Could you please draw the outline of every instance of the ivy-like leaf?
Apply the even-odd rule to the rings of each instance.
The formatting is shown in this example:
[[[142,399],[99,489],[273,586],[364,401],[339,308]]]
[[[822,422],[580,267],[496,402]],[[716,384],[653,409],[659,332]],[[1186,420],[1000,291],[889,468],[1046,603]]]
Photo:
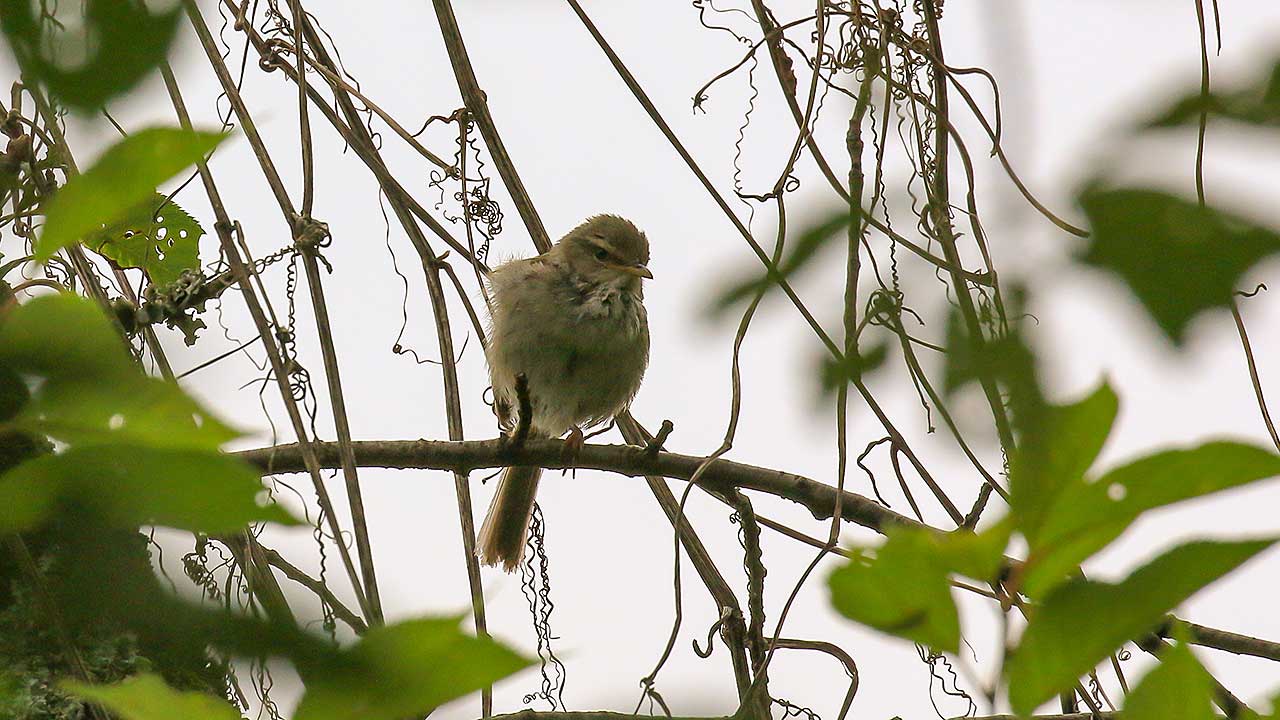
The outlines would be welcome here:
[[[1163,192],[1144,189],[1110,189],[1093,186],[1084,190],[1078,200],[1089,218],[1092,230],[1090,245],[1081,257],[1082,262],[1115,273],[1125,282],[1172,343],[1182,344],[1188,324],[1204,310],[1228,306],[1241,276],[1263,258],[1280,250],[1280,233],[1230,214],[1207,208]]]
[[[241,720],[241,715],[224,700],[204,693],[177,690],[170,687],[157,675],[144,673],[110,685],[95,685],[64,680],[61,685],[65,691],[101,705],[123,720],[170,720],[177,717],[186,720]]]
[[[1156,628],[1168,612],[1204,587],[1217,580],[1273,544],[1276,538],[1234,542],[1193,542],[1176,547],[1137,570],[1119,584],[1076,579],[1056,589],[1035,609],[1018,647],[1007,664],[1010,703],[1015,711],[1024,716],[1057,694],[1068,690],[1084,675],[1124,643]]]
[[[1068,577],[1077,565],[1121,535],[1136,518],[1146,511],[1280,475],[1280,455],[1259,447],[1231,442],[1211,442],[1195,448],[1160,452],[1111,470],[1092,482],[1071,485],[1052,505],[1032,546],[1023,581],[1023,589],[1033,596],[1041,596]]]
[[[0,506],[0,532],[17,532],[38,528],[51,514],[70,507],[91,512],[100,522],[112,527],[128,528],[143,525],[157,525],[213,534],[235,531],[253,522],[274,522],[291,526],[299,523],[280,506],[273,503],[260,505],[257,498],[264,492],[259,472],[237,458],[216,452],[161,449],[123,444],[77,448],[30,460],[0,476],[0,496],[6,499]]]
[[[94,165],[60,189],[46,205],[46,224],[36,247],[37,259],[43,261],[62,248],[100,232],[125,217],[135,206],[151,197],[157,186],[184,170],[211,151],[225,138],[225,134],[158,127],[140,131],[125,138],[104,152]]]
[[[1149,672],[1126,698],[1123,715],[1126,720],[1211,720],[1217,717],[1212,702],[1214,688],[1211,678],[1185,643],[1179,643],[1161,652],[1159,665]]]
[[[731,287],[721,292],[713,303],[713,310],[722,311],[760,292],[766,292],[781,281],[788,278],[811,261],[821,247],[827,243],[835,234],[849,225],[852,217],[846,209],[834,213],[809,227],[789,246],[789,250],[778,264],[776,273],[767,270],[762,277],[740,281]]]
[[[25,0],[0,0],[0,25],[24,73],[42,81],[66,105],[84,112],[95,112],[108,100],[134,86],[166,57],[182,12],[180,5],[159,13],[148,11],[147,3],[116,0],[86,0],[83,6],[83,25],[79,18],[59,17],[66,29],[60,29],[49,19],[39,17],[35,11],[41,5]],[[67,4],[69,12],[77,12],[80,4]]]
[[[152,193],[151,197],[128,210],[125,216],[85,240],[86,246],[111,259],[123,267],[145,269],[154,286],[164,286],[175,282],[184,270],[198,270],[200,266],[198,253],[200,237],[205,233],[199,223],[176,203],[161,193]]]
[[[979,535],[964,530],[942,535],[915,528],[893,528],[888,533],[888,539],[878,550],[854,549],[850,562],[836,570],[828,579],[833,606],[845,616],[881,631],[949,652],[958,652],[960,637],[959,618],[949,582],[950,573],[957,572],[990,579],[999,567],[1003,550],[1008,541],[1011,525],[1006,521]]]
[[[296,720],[394,720],[423,714],[445,702],[463,696],[531,664],[529,660],[490,639],[466,635],[459,628],[460,617],[447,618],[424,618],[370,629],[355,646],[344,652],[343,663],[309,677],[306,692],[294,715]]]

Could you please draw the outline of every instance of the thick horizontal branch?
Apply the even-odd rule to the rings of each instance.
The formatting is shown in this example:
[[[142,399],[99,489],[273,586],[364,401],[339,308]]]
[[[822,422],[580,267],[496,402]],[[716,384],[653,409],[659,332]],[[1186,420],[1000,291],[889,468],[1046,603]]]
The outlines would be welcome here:
[[[360,441],[352,443],[358,467],[443,470],[459,472],[516,465],[535,465],[550,469],[571,468],[605,470],[629,476],[655,475],[688,481],[705,458],[666,452],[650,452],[643,448],[627,445],[584,445],[572,463],[564,461],[564,441],[531,438],[518,448],[502,440],[470,441]],[[719,459],[710,464],[698,482],[709,489],[726,490],[736,488],[758,491],[787,499],[805,506],[817,519],[830,519],[836,504],[837,488],[799,475]],[[880,532],[893,523],[920,527],[919,522],[885,508],[871,499],[846,491],[840,503],[843,519]],[[297,444],[288,444],[236,453],[268,474],[304,472],[305,467]],[[320,462],[327,467],[336,466],[340,459],[337,443],[314,443]]]
[[[705,458],[623,445],[584,445],[572,465],[564,460],[564,441],[529,438],[520,448],[500,439],[481,441],[359,441],[352,443],[357,466],[399,469],[428,469],[460,472],[525,464],[554,469],[570,467],[603,470],[629,476],[661,476],[688,481]],[[797,474],[718,459],[705,470],[698,483],[712,490],[746,489],[773,495],[800,503],[819,520],[831,518],[839,491],[834,487]],[[1280,662],[1280,643],[1198,625],[1170,616],[1170,622],[1184,622],[1190,631],[1191,643],[1233,653],[1255,656]],[[888,509],[863,496],[845,491],[839,503],[843,519],[879,532],[895,524],[924,528],[942,532]],[[300,450],[295,443],[234,453],[269,474],[300,473],[306,470]],[[321,465],[327,469],[341,467],[338,444],[317,442],[312,445]],[[577,715],[573,713],[536,713],[532,715]],[[585,715],[604,717],[600,712]]]

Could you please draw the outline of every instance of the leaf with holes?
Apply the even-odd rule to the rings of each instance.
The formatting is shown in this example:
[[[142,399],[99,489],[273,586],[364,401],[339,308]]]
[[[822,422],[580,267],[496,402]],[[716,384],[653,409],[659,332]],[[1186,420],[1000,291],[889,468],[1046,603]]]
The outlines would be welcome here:
[[[157,127],[133,133],[106,150],[93,165],[80,175],[71,179],[43,206],[47,220],[36,246],[36,260],[44,261],[64,247],[90,237],[128,216],[137,206],[152,197],[157,187],[201,159],[228,136],[221,133],[190,131],[175,128]]]
[[[1206,310],[1229,305],[1241,276],[1262,259],[1280,250],[1280,235],[1276,231],[1220,211],[1155,190],[1122,188],[1114,189],[1091,186],[1083,191],[1078,200],[1091,221],[1092,234],[1090,244],[1080,259],[1086,264],[1110,271],[1122,279],[1171,341],[1181,345],[1189,322]]]
[[[176,281],[184,270],[198,270],[200,266],[198,252],[200,238],[205,232],[196,220],[172,200],[160,193],[153,193],[152,197],[131,208],[124,217],[84,240],[86,246],[111,259],[123,267],[145,269],[154,286],[164,286]]]
[[[81,3],[35,3],[30,0],[0,0],[0,25],[25,75],[42,81],[64,105],[86,112],[95,112],[109,99],[131,88],[163,61],[173,40],[182,8],[176,3],[164,11],[152,12],[146,6],[156,4],[115,0],[87,0]],[[45,18],[36,13],[37,8],[48,9],[53,18]]]

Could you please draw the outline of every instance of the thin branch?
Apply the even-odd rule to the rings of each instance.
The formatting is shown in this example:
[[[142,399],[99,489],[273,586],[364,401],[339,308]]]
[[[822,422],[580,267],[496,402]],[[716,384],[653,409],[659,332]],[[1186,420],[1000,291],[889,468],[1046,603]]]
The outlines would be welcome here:
[[[467,109],[474,119],[500,175],[538,251],[545,252],[552,246],[549,236],[503,143],[488,108],[486,96],[480,87],[469,59],[466,48],[449,0],[432,0],[440,28],[459,88]]]

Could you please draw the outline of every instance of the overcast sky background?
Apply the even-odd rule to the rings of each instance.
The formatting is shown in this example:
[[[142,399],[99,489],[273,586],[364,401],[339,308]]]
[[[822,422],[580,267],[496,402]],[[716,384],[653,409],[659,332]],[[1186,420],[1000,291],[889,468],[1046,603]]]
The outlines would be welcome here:
[[[727,420],[733,319],[711,321],[704,310],[716,290],[755,266],[749,250],[641,111],[565,3],[550,1],[457,0],[454,7],[495,120],[550,233],[556,238],[589,214],[614,211],[635,220],[651,239],[654,279],[645,296],[653,334],[652,365],[632,410],[651,429],[667,418],[676,424],[668,449],[702,455],[717,448]],[[1151,180],[1190,192],[1194,135],[1176,132],[1131,143],[1126,129],[1198,80],[1194,3],[1157,0],[951,0],[942,23],[950,65],[988,67],[1002,85],[1006,149],[1028,184],[1048,206],[1078,224],[1084,220],[1071,202],[1073,189],[1104,165],[1112,177]],[[1267,443],[1230,316],[1219,312],[1194,323],[1185,353],[1175,353],[1116,280],[1066,263],[1077,242],[1025,210],[969,122],[963,125],[979,168],[979,198],[1002,279],[1023,278],[1035,288],[1036,341],[1054,397],[1078,397],[1107,376],[1121,396],[1122,409],[1101,468],[1159,447],[1227,436]],[[583,470],[573,479],[549,472],[540,491],[551,564],[555,648],[568,665],[567,708],[632,711],[672,621],[672,531],[642,481]],[[407,306],[406,346],[435,358],[434,327],[414,252],[393,221],[388,240],[409,287],[396,277],[373,179],[314,112],[318,182],[315,215],[333,230],[326,287],[354,435],[359,439],[446,438],[439,367],[390,352]],[[723,193],[732,192],[735,138],[751,93],[744,70],[713,88],[703,114],[692,114],[689,100],[699,85],[740,58],[744,49],[730,35],[704,30],[689,2],[593,1],[584,6]],[[834,413],[819,400],[814,372],[821,348],[789,304],[766,301],[743,350],[743,418],[731,458],[835,482]],[[470,606],[450,474],[366,469],[360,472],[387,620],[465,611]],[[461,105],[429,2],[308,2],[365,92],[409,128]],[[791,612],[784,636],[836,642],[852,654],[862,675],[852,717],[933,718],[928,670],[909,643],[884,638],[841,619],[830,608],[824,582],[830,563],[812,576]],[[1179,539],[1277,533],[1280,482],[1273,481],[1149,517],[1088,568],[1098,577],[1115,577]],[[687,562],[682,635],[656,686],[676,714],[727,714],[735,708],[731,670],[722,647],[706,661],[689,650],[718,614]],[[1223,127],[1210,133],[1206,175],[1211,201],[1279,223],[1280,137]],[[1280,552],[1272,551],[1179,610],[1195,622],[1272,639],[1280,638],[1274,602]],[[184,385],[251,434],[243,448],[271,442],[264,403],[286,442],[294,440],[273,385],[259,396],[261,373],[242,355],[191,375]],[[227,205],[259,258],[288,244],[288,230],[242,137],[219,149],[212,166]],[[978,485],[943,428],[931,435],[910,383],[894,370],[872,378],[873,390],[959,505],[967,508]],[[1269,0],[1239,0],[1222,5],[1224,50],[1215,61],[1215,83],[1223,87],[1255,75],[1280,51],[1280,6]],[[297,202],[301,192],[295,89],[279,74],[262,74],[251,54],[243,93]],[[745,137],[741,179],[749,191],[765,191],[795,135],[764,53],[755,76],[761,94]],[[770,668],[771,692],[834,719],[848,680],[826,656],[780,651]],[[182,372],[252,336],[251,323],[234,291],[220,310],[231,340],[213,322],[193,349],[167,330],[160,335],[176,371]],[[483,577],[492,633],[530,652],[535,639],[517,578],[486,569]],[[695,492],[688,515],[746,604],[740,549],[725,507]],[[217,126],[217,82],[186,26],[173,62],[196,123]],[[1242,303],[1264,382],[1278,399],[1280,300],[1273,291]],[[813,550],[766,531],[767,610],[769,630]],[[1273,663],[1203,650],[1199,656],[1243,699],[1257,703],[1280,687],[1280,673]],[[460,364],[467,438],[493,438],[496,426],[481,396],[487,381],[480,347],[472,337]],[[930,269],[907,255],[902,267],[909,303],[930,321],[919,335],[941,342],[945,307]],[[842,274],[835,254],[799,281],[801,293],[824,325],[838,327]],[[112,112],[127,130],[174,119],[156,77]],[[387,131],[383,155],[428,209],[438,200],[425,163]],[[991,605],[964,597],[964,619],[979,666],[989,672],[998,651]],[[301,360],[310,370],[321,402],[320,435],[333,439],[306,291],[300,287],[297,322]],[[801,161],[801,189],[788,197],[795,228],[832,203],[808,161]],[[307,532],[268,530],[263,540],[301,566],[318,573],[316,549]],[[72,122],[70,138],[82,168],[115,135],[109,124]],[[531,254],[526,230],[494,179],[507,218],[494,257]],[[787,501],[759,497],[756,510],[816,536],[827,527]],[[989,469],[1000,467],[979,400],[972,394],[959,403]],[[497,685],[495,711],[514,712],[540,683],[534,669]],[[832,93],[819,131],[837,162],[850,103]],[[853,453],[883,434],[874,418],[855,403],[850,426]],[[871,463],[894,510],[908,512],[880,449]],[[213,218],[196,182],[178,200],[211,231]],[[479,717],[478,695],[444,707],[433,716],[449,720]],[[493,490],[475,472],[472,485],[477,525]],[[267,273],[277,313],[285,309],[283,264]],[[450,131],[427,135],[429,146],[446,158],[454,151]],[[772,3],[782,22],[810,10],[808,3]],[[888,173],[901,228],[903,169]],[[1240,286],[1276,279],[1280,264],[1269,261]],[[761,212],[753,229],[761,243],[773,242],[771,218]],[[283,672],[273,696],[286,709],[296,699]],[[460,305],[450,307],[458,345],[469,333]],[[945,528],[946,516],[920,492],[927,519]],[[932,697],[947,716],[966,709],[935,690]],[[844,532],[846,542],[873,542],[874,534],[853,526]],[[329,576],[344,598],[344,579],[331,550]],[[870,496],[866,476],[852,472],[849,489]],[[1147,663],[1138,651],[1126,667],[1132,680]],[[216,238],[205,237],[202,260],[216,259]],[[745,16],[724,20],[751,36]],[[202,5],[215,32],[219,19],[208,1]],[[285,478],[309,496],[305,476]],[[171,572],[185,544],[172,541]],[[238,59],[241,37],[224,31]],[[330,488],[342,507],[341,481]],[[0,77],[14,75],[7,56]]]

